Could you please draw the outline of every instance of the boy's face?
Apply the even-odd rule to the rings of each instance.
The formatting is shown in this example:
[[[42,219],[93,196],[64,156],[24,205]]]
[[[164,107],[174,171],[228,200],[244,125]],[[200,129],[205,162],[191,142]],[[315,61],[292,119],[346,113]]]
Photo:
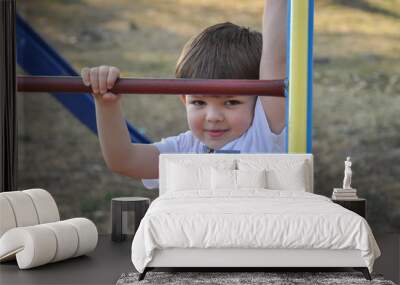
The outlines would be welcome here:
[[[196,137],[210,148],[219,149],[229,142],[241,136],[250,126],[253,119],[255,102],[257,97],[253,96],[223,96],[201,95],[185,95],[185,103],[189,128]]]

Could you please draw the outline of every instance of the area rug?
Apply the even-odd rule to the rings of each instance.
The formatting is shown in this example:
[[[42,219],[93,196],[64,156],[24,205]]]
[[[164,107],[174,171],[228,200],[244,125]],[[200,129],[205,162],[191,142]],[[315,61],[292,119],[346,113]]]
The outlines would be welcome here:
[[[380,275],[372,275],[373,281],[366,280],[361,272],[154,272],[150,271],[142,281],[138,281],[139,273],[128,273],[122,274],[116,284],[118,285],[151,284],[163,285],[164,284],[178,285],[195,284],[231,285],[236,284],[244,285],[248,284],[285,285],[310,284],[325,284],[329,285],[364,284],[397,285],[393,282],[385,279]]]

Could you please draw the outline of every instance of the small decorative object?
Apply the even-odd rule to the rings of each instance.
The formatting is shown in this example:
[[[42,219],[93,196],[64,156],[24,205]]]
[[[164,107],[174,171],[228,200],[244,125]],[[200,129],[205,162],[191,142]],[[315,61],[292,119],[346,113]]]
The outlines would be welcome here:
[[[345,167],[344,173],[343,188],[344,189],[352,189],[351,186],[352,171],[351,168],[352,162],[349,160],[352,158],[348,157],[344,163]]]
[[[351,200],[358,199],[357,194],[357,190],[351,187],[351,182],[352,174],[351,165],[352,167],[351,157],[347,157],[345,162],[344,163],[345,166],[343,184],[343,188],[334,188],[333,194],[332,195],[332,199],[337,200]]]

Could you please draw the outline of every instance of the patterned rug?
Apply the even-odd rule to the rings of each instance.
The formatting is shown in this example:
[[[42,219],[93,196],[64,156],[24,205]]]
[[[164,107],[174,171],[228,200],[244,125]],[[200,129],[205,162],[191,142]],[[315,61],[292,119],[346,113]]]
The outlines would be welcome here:
[[[384,280],[381,275],[371,275],[372,281],[366,280],[361,272],[159,272],[150,271],[146,275],[144,280],[138,281],[139,273],[130,273],[122,274],[116,284],[118,285],[149,284],[155,284],[159,285],[168,284],[177,285],[196,284],[231,285],[235,284],[240,285],[252,284],[281,285],[314,284],[343,285],[352,284],[364,284],[395,285],[393,281]]]

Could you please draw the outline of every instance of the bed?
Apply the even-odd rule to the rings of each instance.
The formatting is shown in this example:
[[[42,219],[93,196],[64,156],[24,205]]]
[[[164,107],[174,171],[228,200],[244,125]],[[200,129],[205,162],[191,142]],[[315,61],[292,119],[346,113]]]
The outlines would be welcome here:
[[[238,268],[273,267],[352,267],[363,272],[365,278],[370,280],[374,261],[381,254],[369,225],[364,218],[332,202],[329,198],[319,195],[313,194],[313,156],[309,154],[161,154],[159,166],[160,196],[152,202],[133,239],[131,256],[133,264],[140,274],[139,280],[143,279],[147,271],[160,267],[234,267]]]

